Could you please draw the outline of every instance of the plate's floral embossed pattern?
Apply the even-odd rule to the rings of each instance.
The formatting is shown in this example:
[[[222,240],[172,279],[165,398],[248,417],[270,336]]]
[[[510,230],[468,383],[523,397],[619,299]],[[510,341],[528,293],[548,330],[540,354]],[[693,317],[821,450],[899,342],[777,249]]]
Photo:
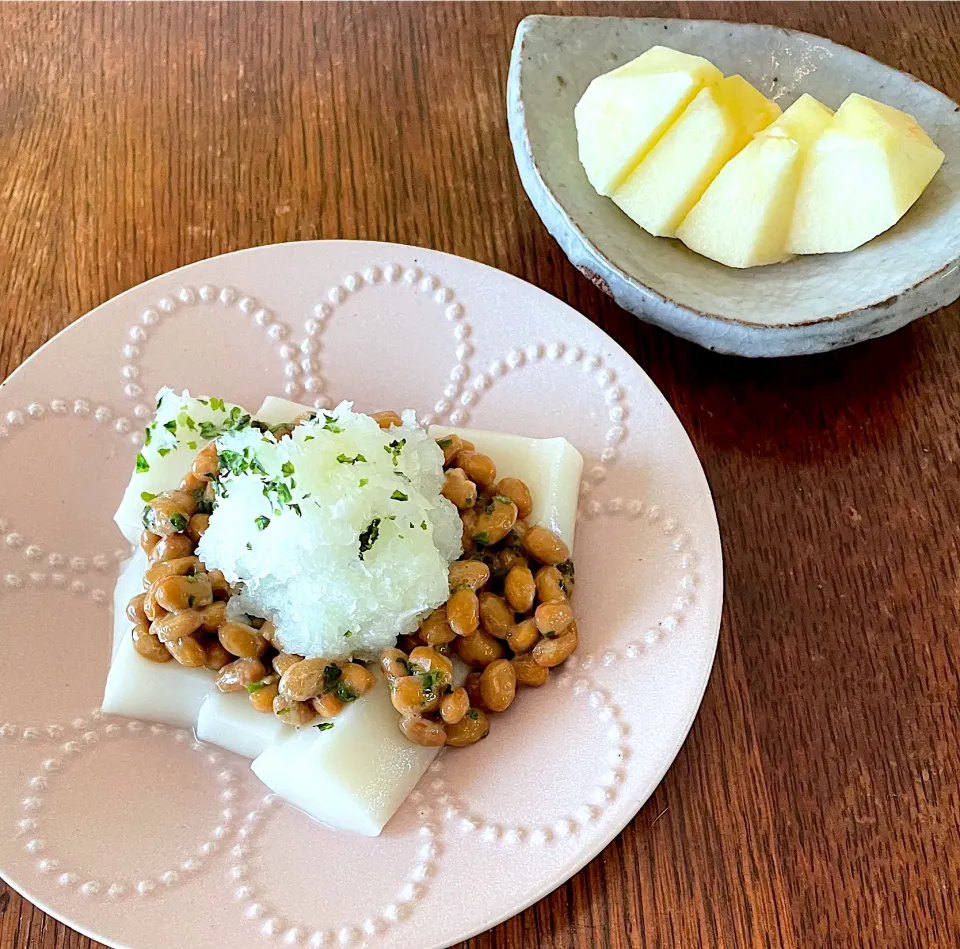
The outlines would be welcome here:
[[[262,935],[280,939],[285,946],[312,949],[331,946],[349,947],[384,935],[388,929],[409,918],[423,898],[437,870],[443,849],[443,825],[438,819],[437,807],[429,801],[423,791],[416,789],[409,798],[409,805],[416,813],[416,834],[410,842],[412,853],[406,871],[401,873],[394,894],[383,894],[389,900],[370,908],[358,919],[333,925],[331,919],[321,922],[316,907],[306,907],[301,910],[302,919],[292,919],[277,915],[265,892],[268,887],[282,885],[282,881],[256,879],[250,860],[265,824],[268,831],[271,812],[286,806],[272,794],[265,795],[259,805],[248,814],[237,832],[236,841],[230,853],[232,860],[229,872],[235,902],[240,906],[243,917],[258,926]]]
[[[363,343],[350,328],[351,317],[384,304],[411,322],[397,341],[399,364],[428,360],[445,374],[437,390],[423,382],[414,406],[421,421],[510,430],[512,410],[523,407],[525,428],[549,430],[568,391],[581,400],[579,413],[568,411],[565,433],[584,454],[577,559],[617,562],[603,535],[607,524],[657,563],[656,588],[619,603],[623,615],[599,628],[583,617],[581,648],[537,695],[589,729],[593,740],[576,749],[576,778],[515,819],[500,806],[494,773],[474,749],[441,754],[387,830],[390,888],[366,893],[334,876],[323,880],[323,901],[294,912],[278,904],[287,874],[319,851],[349,853],[349,840],[304,820],[264,790],[239,759],[197,742],[189,732],[133,721],[64,714],[54,700],[41,724],[0,724],[0,739],[17,757],[3,790],[12,851],[0,836],[0,869],[29,893],[105,942],[160,949],[147,922],[174,898],[187,935],[196,915],[215,911],[218,929],[239,946],[264,936],[288,947],[446,945],[488,925],[556,885],[611,838],[650,791],[675,750],[651,750],[649,735],[685,735],[714,648],[719,611],[719,548],[706,486],[677,422],[642,372],[604,336],[554,299],[497,272],[431,252],[338,242],[249,251],[253,284],[236,256],[204,262],[118,298],[102,307],[95,343],[110,379],[90,381],[85,398],[64,398],[81,387],[77,378],[21,370],[25,383],[0,402],[0,464],[26,427],[56,417],[92,424],[120,444],[98,516],[108,520],[153,407],[144,384],[172,366],[167,383],[203,392],[219,367],[201,358],[170,361],[169,337],[158,332],[167,322],[192,320],[230,338],[232,369],[257,378],[257,386],[228,395],[246,405],[277,392],[322,408],[359,395],[371,368],[356,362]],[[67,814],[75,760],[130,741],[162,800],[171,742],[196,755],[198,804],[217,814],[206,836],[180,839],[174,822],[166,827],[181,849],[177,859],[134,860],[122,875],[98,869],[94,847],[83,860],[63,855],[74,816]],[[0,594],[8,604],[61,592],[93,605],[104,627],[83,632],[106,643],[111,587],[126,549],[85,550],[77,538],[64,535],[56,550],[31,535],[30,525],[0,489]],[[509,849],[515,886],[490,888],[485,905],[464,904],[457,888],[458,865],[489,862],[491,872]],[[504,741],[496,749],[515,781],[533,783],[545,771]],[[667,718],[655,691],[680,668],[681,712]],[[535,733],[554,762],[573,749],[548,731]],[[103,766],[111,789],[132,780],[117,761]],[[133,928],[108,908],[129,904],[144,923]],[[618,594],[582,587],[574,601]],[[98,671],[90,693],[92,706],[103,680]],[[525,694],[508,715],[524,717]],[[499,741],[496,717],[486,748]],[[305,848],[291,865],[289,846]],[[279,818],[289,837],[277,842]],[[123,834],[109,842],[123,853]],[[58,789],[60,807],[47,800]]]
[[[240,811],[237,771],[225,762],[225,754],[198,741],[189,731],[135,721],[101,723],[98,715],[97,727],[90,728],[61,745],[52,756],[43,759],[36,773],[29,778],[24,796],[21,801],[22,815],[16,822],[15,836],[23,839],[24,851],[37,856],[36,873],[54,875],[58,886],[76,889],[84,897],[117,900],[133,897],[147,897],[160,888],[169,888],[188,883],[194,875],[205,869],[218,852],[237,831]],[[69,776],[71,763],[81,755],[95,753],[103,742],[113,742],[146,732],[155,740],[170,739],[202,756],[210,774],[214,800],[221,809],[216,822],[207,836],[194,844],[175,864],[161,870],[152,876],[139,876],[135,879],[101,879],[84,868],[72,867],[57,855],[57,842],[46,835],[43,819],[47,807],[46,792]]]
[[[545,805],[542,819],[532,824],[518,824],[483,816],[471,810],[453,793],[446,806],[445,816],[464,833],[475,833],[486,843],[503,843],[509,846],[527,845],[541,847],[555,841],[575,836],[585,827],[600,820],[609,804],[614,801],[623,783],[630,750],[628,741],[629,729],[609,694],[585,676],[573,677],[571,671],[563,670],[553,677],[547,686],[572,692],[576,700],[583,701],[592,709],[603,730],[605,742],[596,745],[596,754],[579,763],[586,797],[564,814],[551,813],[550,805]],[[434,771],[456,769],[456,760],[442,757],[433,765]],[[596,779],[591,788],[589,775],[595,775]]]
[[[460,396],[470,372],[469,359],[474,351],[470,339],[473,327],[465,318],[464,304],[456,300],[456,293],[433,275],[425,275],[419,266],[405,268],[396,262],[383,265],[371,264],[359,272],[350,273],[338,284],[332,287],[313,308],[312,315],[304,324],[305,338],[298,346],[303,356],[298,367],[305,375],[303,386],[317,408],[329,408],[341,398],[350,397],[350,393],[340,393],[333,399],[323,376],[321,352],[324,334],[337,308],[364,288],[383,284],[428,297],[451,325],[455,360],[449,371],[449,381],[435,402],[432,411],[421,410],[420,419],[426,426],[448,418],[455,425],[465,425],[466,417],[462,410],[455,409],[452,400]],[[297,363],[288,364],[288,375],[299,376]]]

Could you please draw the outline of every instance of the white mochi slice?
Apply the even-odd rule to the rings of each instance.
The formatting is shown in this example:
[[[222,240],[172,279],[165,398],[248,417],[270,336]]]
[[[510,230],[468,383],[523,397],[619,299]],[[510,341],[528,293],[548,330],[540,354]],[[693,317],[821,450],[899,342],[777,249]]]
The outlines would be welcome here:
[[[580,483],[583,467],[582,455],[563,437],[539,439],[487,431],[431,425],[428,431],[432,438],[441,439],[446,435],[456,434],[474,444],[477,450],[489,456],[496,463],[498,478],[515,477],[526,483],[533,497],[533,508],[527,522],[552,529],[573,551]]]
[[[142,518],[145,503],[142,494],[156,494],[176,488],[189,470],[198,451],[212,439],[202,435],[218,434],[222,427],[231,421],[231,415],[246,415],[243,407],[213,399],[192,397],[186,389],[181,395],[165,387],[158,395],[158,406],[155,419],[146,427],[150,443],[144,445],[134,462],[134,470],[114,519],[125,538],[132,544],[136,544],[143,529]]]
[[[439,749],[417,746],[403,736],[398,727],[398,716],[383,680],[378,676],[377,684],[369,693],[346,707],[326,731],[310,726],[299,729],[294,736],[269,747],[252,763],[252,770],[271,790],[315,819],[336,829],[350,831],[366,836],[377,836],[405,799],[436,756]]]
[[[275,715],[261,712],[253,708],[245,691],[222,693],[215,689],[202,705],[196,727],[198,739],[212,743],[250,759],[255,758],[272,745],[295,736],[297,730],[283,722]]]
[[[212,672],[204,668],[186,668],[175,661],[159,664],[142,657],[136,651],[131,637],[128,633],[122,638],[108,673],[102,708],[104,713],[186,728],[195,728],[202,703],[216,689]]]
[[[285,423],[290,423],[296,418],[306,413],[312,413],[317,412],[313,407],[278,397],[268,396],[263,402],[253,417],[272,427]]]
[[[115,588],[113,602],[114,627],[111,654],[116,655],[124,638],[131,638],[132,624],[126,616],[126,608],[132,598],[144,591],[143,582],[143,575],[148,566],[147,557],[138,546],[132,556],[123,562]]]

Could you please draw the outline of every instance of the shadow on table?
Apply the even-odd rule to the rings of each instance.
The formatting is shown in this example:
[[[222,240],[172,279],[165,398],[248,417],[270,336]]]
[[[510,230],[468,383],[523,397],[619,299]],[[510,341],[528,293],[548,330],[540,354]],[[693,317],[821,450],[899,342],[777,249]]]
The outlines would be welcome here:
[[[691,345],[678,352],[670,385],[687,411],[683,413],[692,425],[698,442],[720,451],[738,449],[744,452],[776,455],[789,465],[834,454],[853,454],[867,445],[881,445],[895,436],[922,388],[917,381],[923,369],[928,372],[920,353],[929,348],[926,328],[915,324],[889,336],[825,354],[765,360],[753,360],[716,354]]]

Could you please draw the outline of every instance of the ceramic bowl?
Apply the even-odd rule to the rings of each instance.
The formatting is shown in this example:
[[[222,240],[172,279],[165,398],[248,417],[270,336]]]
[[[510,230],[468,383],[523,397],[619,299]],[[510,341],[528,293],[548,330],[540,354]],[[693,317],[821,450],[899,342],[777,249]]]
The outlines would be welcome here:
[[[960,106],[913,77],[825,39],[772,26],[668,19],[531,16],[520,22],[513,50],[508,85],[508,109],[511,140],[523,185],[545,225],[575,266],[626,310],[677,335],[719,352],[769,357],[826,351],[886,334],[959,298],[960,284]],[[853,91],[871,96],[914,115],[946,155],[943,166],[921,198],[895,227],[853,252],[795,258],[787,263],[746,270],[731,269],[693,253],[678,241],[655,238],[642,231],[609,200],[593,191],[579,162],[573,108],[591,80],[658,44],[709,58],[726,74],[739,73],[784,108],[806,91],[834,109]]]

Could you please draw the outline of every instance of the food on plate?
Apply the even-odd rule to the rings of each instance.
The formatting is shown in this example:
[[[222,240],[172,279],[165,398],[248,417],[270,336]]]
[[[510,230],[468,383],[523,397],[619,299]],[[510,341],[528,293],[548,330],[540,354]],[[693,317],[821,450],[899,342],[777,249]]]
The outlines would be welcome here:
[[[767,99],[740,76],[735,75],[705,86],[663,135],[637,167],[613,193],[612,200],[632,219],[654,236],[674,237],[678,226],[727,161],[739,152],[750,140],[752,135],[767,126],[780,115],[779,107]]]
[[[591,183],[600,194],[611,195],[706,83],[722,80],[722,73],[708,60],[656,45],[629,63],[594,79],[578,103],[575,110],[580,159]]]
[[[827,128],[810,149],[800,178],[788,245],[789,252],[801,254],[847,251],[858,247],[894,225],[918,199],[940,167],[945,156],[912,116],[856,93],[845,100]]]
[[[787,247],[795,196],[805,153],[831,120],[833,113],[813,97],[804,94],[724,166],[677,229],[677,237],[696,252],[731,267],[746,268],[784,261],[790,257]]]
[[[239,406],[164,390],[115,520],[137,550],[121,572],[115,594],[114,655],[102,702],[104,711],[198,729],[197,736],[254,759],[253,770],[274,791],[332,827],[377,835],[443,746],[462,747],[487,736],[490,715],[512,705],[518,686],[538,686],[576,649],[579,634],[569,598],[573,588],[572,544],[582,458],[562,439],[537,440],[477,431],[419,428],[412,412],[363,415],[346,403],[322,413],[284,400],[268,399],[254,417]]]
[[[835,114],[808,95],[803,95],[784,113],[739,76],[724,77],[704,59],[655,46],[635,60],[593,80],[574,110],[580,157],[590,184],[653,236],[678,237],[694,251],[732,267],[745,268],[784,261],[793,255],[853,250],[896,224],[932,180],[945,157],[912,116],[861,95],[851,94]]]

